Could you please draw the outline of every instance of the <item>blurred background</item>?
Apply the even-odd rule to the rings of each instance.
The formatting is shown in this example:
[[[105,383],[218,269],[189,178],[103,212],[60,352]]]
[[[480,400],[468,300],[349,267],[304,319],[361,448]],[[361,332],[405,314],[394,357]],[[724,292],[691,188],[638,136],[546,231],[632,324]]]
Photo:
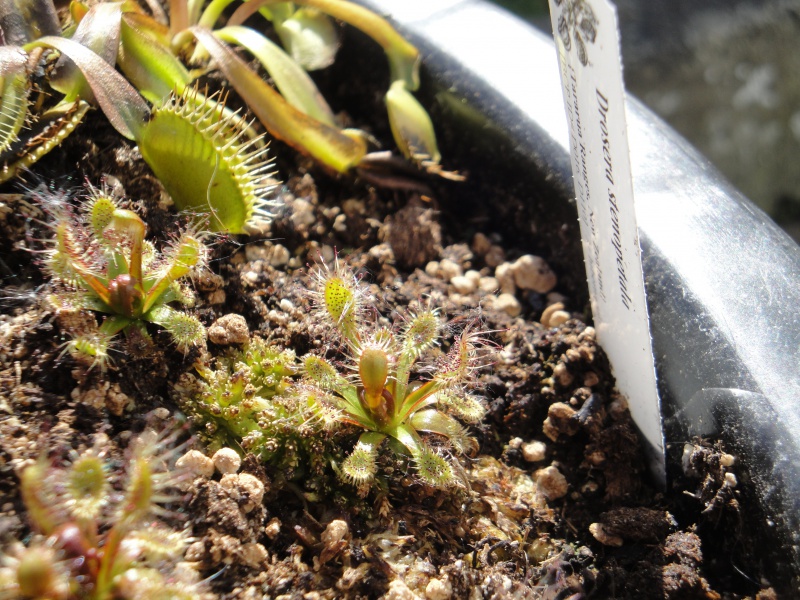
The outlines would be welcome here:
[[[626,87],[694,145],[739,189],[800,242],[800,0],[616,0],[622,37],[622,50]],[[547,0],[493,0],[549,33],[550,23]]]

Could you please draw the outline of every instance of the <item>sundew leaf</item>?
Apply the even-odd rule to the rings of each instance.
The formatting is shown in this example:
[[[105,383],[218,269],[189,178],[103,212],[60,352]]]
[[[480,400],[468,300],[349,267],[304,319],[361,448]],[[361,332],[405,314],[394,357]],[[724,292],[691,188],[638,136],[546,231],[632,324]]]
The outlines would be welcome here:
[[[310,155],[323,164],[336,171],[346,172],[357,165],[367,152],[366,140],[357,134],[349,134],[312,118],[290,105],[281,95],[258,76],[228,47],[209,30],[199,27],[191,27],[191,31],[216,62],[220,69],[249,107],[271,134],[303,153]]]
[[[224,41],[242,46],[255,56],[270,75],[281,94],[291,105],[320,122],[333,126],[335,122],[333,112],[305,70],[281,48],[264,36],[247,27],[232,26],[223,28],[214,32],[217,37]]]

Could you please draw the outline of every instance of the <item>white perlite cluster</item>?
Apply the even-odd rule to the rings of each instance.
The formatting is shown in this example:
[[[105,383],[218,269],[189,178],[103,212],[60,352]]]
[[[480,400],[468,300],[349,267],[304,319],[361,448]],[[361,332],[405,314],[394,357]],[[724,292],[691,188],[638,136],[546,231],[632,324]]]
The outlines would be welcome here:
[[[494,267],[494,275],[486,274],[487,268],[482,272],[472,269],[464,271],[461,265],[449,258],[429,262],[424,269],[428,275],[448,282],[457,295],[466,296],[478,291],[482,294],[486,294],[487,306],[516,318],[522,311],[522,306],[516,295],[518,291],[530,291],[541,294],[549,294],[557,284],[557,277],[544,259],[533,255],[524,255],[513,262],[504,261],[502,251],[496,252],[486,236],[477,233],[473,242],[473,249],[477,255],[483,256],[489,268]],[[569,319],[569,315],[559,301],[560,296],[556,294],[553,298],[547,297],[550,306],[543,317],[543,323],[548,327],[556,326]]]

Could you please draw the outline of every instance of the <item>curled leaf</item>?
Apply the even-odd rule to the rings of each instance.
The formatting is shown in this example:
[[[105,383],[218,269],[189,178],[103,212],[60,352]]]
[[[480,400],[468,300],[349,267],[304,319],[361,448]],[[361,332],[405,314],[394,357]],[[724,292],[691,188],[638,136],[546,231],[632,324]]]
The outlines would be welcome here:
[[[80,21],[71,39],[89,49],[106,62],[111,65],[115,64],[119,46],[120,22],[122,11],[122,3],[118,2],[98,4],[89,9]],[[71,101],[80,98],[90,103],[94,102],[93,94],[86,80],[76,65],[67,56],[63,56],[56,62],[54,75],[50,78],[49,83],[53,88],[65,95],[65,101]]]
[[[265,82],[254,72],[228,47],[216,38],[210,30],[192,26],[191,31],[216,62],[220,69],[249,107],[271,134],[304,153],[312,156],[323,164],[336,171],[346,172],[358,164],[366,153],[366,141],[360,136],[348,134],[334,127],[316,120],[293,107],[276,91]]]
[[[407,89],[403,81],[394,81],[385,97],[390,124],[393,136],[403,154],[408,158],[415,159],[429,159],[437,164],[441,157],[439,152],[432,122],[427,112],[412,94]]]
[[[328,16],[313,8],[302,8],[295,11],[290,18],[283,20],[273,19],[275,29],[282,43],[293,59],[305,69],[311,71],[325,68],[333,64],[339,45],[339,37],[334,25]]]
[[[215,35],[224,41],[242,46],[254,55],[269,73],[279,91],[290,104],[315,119],[329,125],[334,126],[334,116],[330,108],[307,73],[282,49],[264,36],[249,28],[240,26],[231,26],[215,31]]]
[[[392,81],[403,80],[409,90],[416,90],[419,85],[419,51],[401,35],[383,18],[366,8],[345,0],[295,0],[294,4],[315,9],[347,23],[360,30],[371,38],[383,48],[389,60]],[[281,0],[250,0],[241,5],[230,18],[229,25],[240,25],[251,15],[262,7],[278,3]]]
[[[136,138],[149,117],[150,111],[145,101],[127,81],[109,64],[96,54],[84,46],[69,39],[53,36],[46,36],[30,44],[25,48],[48,47],[53,48],[66,55],[78,66],[89,85],[97,102],[115,129],[125,137],[132,140]]]

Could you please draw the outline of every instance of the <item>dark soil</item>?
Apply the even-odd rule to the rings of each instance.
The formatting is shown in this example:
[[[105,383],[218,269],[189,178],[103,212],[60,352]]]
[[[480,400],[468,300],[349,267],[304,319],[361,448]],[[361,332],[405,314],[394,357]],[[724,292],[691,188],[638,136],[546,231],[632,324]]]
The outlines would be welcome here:
[[[652,487],[625,399],[616,393],[608,362],[586,320],[586,294],[574,209],[545,186],[543,175],[515,176],[501,153],[470,155],[483,142],[439,109],[445,166],[468,174],[465,184],[422,178],[426,192],[379,188],[350,177],[333,178],[276,143],[284,204],[266,236],[217,240],[210,272],[194,280],[200,301],[193,311],[207,325],[230,312],[244,316],[252,333],[302,353],[319,350],[322,342],[308,319],[308,264],[338,254],[372,284],[380,313],[389,319],[415,299],[430,297],[450,320],[480,319],[495,347],[488,367],[480,372],[478,386],[490,411],[474,432],[481,446],[476,456],[462,460],[463,486],[433,491],[396,468],[388,487],[344,504],[325,498],[310,501],[301,488],[250,455],[240,468],[265,484],[264,502],[253,508],[239,488],[222,485],[219,475],[195,480],[180,508],[196,539],[186,559],[196,563],[211,592],[223,598],[425,598],[771,598],[774,575],[740,532],[751,501],[740,493],[738,465],[719,444],[694,439],[683,448],[685,469],[665,493]],[[96,433],[108,434],[111,456],[121,456],[130,437],[148,424],[171,423],[180,418],[173,383],[224,348],[209,343],[208,353],[178,353],[164,334],[120,339],[112,370],[88,370],[61,352],[67,327],[47,303],[48,283],[35,259],[48,233],[45,214],[16,182],[1,189],[0,244],[3,274],[0,332],[0,535],[6,545],[30,534],[17,484],[21,468],[45,452],[59,461],[92,445]],[[29,175],[26,186],[79,187],[84,179],[118,185],[147,222],[151,238],[164,241],[176,219],[135,148],[123,142],[97,113]],[[527,254],[542,256],[558,274],[557,297],[517,290],[518,317],[495,307],[490,290],[461,293],[430,263],[447,258],[461,270],[493,277],[496,266]],[[363,71],[360,54],[346,44],[339,65],[319,79],[359,128],[375,122],[373,132],[391,148],[376,89],[341,84],[345,66]],[[563,301],[570,319],[550,328],[538,322],[546,305]],[[278,246],[289,251],[289,262],[271,260]],[[534,457],[531,442],[544,443],[544,452]]]

